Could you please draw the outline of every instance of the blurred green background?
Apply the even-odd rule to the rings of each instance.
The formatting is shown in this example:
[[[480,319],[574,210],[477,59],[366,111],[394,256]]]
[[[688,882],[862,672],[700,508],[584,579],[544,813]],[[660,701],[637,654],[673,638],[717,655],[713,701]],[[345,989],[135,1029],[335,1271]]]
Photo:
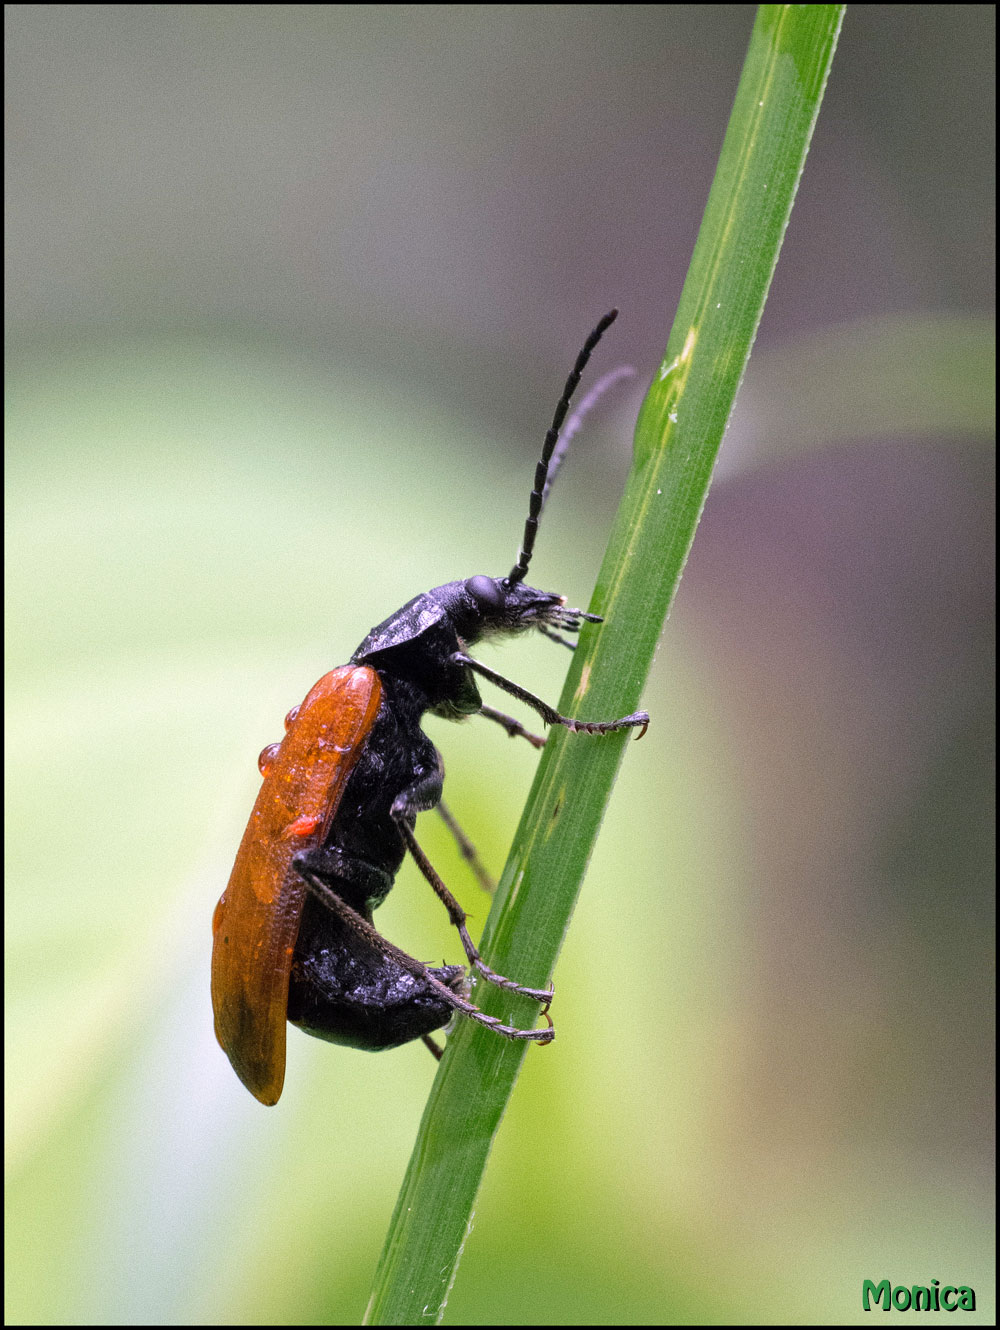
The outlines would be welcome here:
[[[373,1057],[290,1034],[286,1093],[275,1111],[251,1101],[214,1042],[208,993],[210,920],[256,791],[256,755],[320,673],[347,659],[368,628],[422,588],[511,564],[542,432],[582,335],[612,303],[624,311],[598,363],[633,362],[640,376],[586,425],[547,514],[532,572],[585,605],[628,464],[631,422],[666,340],[734,94],[754,10],[711,6],[8,6],[7,1320],[14,1323],[315,1324],[358,1321],[434,1067],[420,1045]],[[474,1323],[858,1322],[863,1278],[973,1285],[982,1323],[994,1322],[992,1187],[993,577],[993,7],[869,6],[850,9],[764,321],[689,565],[644,699],[655,723],[627,759],[557,974],[559,1042],[530,1053],[488,1173],[446,1319]],[[427,722],[448,766],[448,801],[498,873],[537,759],[489,724]],[[459,954],[443,912],[409,866],[378,918],[385,933],[428,961]],[[567,660],[551,643],[522,641],[481,655],[554,702]],[[489,908],[433,818],[419,829],[431,857],[481,924]]]

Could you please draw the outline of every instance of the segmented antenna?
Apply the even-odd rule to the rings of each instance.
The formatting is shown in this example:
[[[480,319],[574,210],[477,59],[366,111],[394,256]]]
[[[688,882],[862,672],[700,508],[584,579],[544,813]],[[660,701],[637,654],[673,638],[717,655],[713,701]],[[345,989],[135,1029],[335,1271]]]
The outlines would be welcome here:
[[[541,456],[536,468],[533,487],[529,499],[529,513],[525,525],[520,552],[517,561],[505,580],[511,585],[522,581],[526,575],[533,550],[551,463],[561,427],[573,395],[591,355],[604,333],[617,317],[619,310],[613,309],[600,320],[587,338],[568,377],[561,397],[555,410],[551,425],[545,437]]]
[[[634,377],[637,372],[633,366],[621,365],[603,375],[592,387],[570,416],[562,430],[558,443],[553,452],[542,497],[542,511],[548,500],[553,483],[572,442],[590,413],[613,387],[622,380]]]

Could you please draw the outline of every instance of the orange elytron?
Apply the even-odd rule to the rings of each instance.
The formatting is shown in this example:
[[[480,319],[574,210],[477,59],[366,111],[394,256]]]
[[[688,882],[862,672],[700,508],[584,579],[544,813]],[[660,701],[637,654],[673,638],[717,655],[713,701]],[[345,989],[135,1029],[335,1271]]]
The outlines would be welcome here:
[[[261,1103],[276,1104],[284,1081],[289,975],[307,887],[292,865],[293,856],[303,850],[321,844],[338,807],[349,776],[374,725],[383,693],[377,673],[369,666],[346,665],[325,674],[287,718],[285,739],[261,753],[263,780],[228,883],[213,916],[212,996],[217,1038],[241,1081]]]

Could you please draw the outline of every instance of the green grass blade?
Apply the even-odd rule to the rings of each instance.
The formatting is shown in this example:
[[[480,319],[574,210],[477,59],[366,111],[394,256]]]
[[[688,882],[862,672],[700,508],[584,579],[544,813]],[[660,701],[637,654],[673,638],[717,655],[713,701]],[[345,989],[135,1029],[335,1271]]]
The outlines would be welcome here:
[[[843,15],[843,6],[762,6],[757,17],[720,160],[663,362],[643,405],[636,428],[634,462],[590,607],[607,618],[599,629],[585,629],[561,698],[561,711],[583,718],[605,718],[634,711],[697,526],[720,443],[754,339],[816,119]],[[526,1049],[465,1021],[447,1043],[381,1257],[365,1321],[372,1324],[416,1324],[441,1318],[489,1152]],[[600,738],[553,733],[542,758],[484,936],[484,952],[494,967],[534,987],[544,984],[552,971],[628,737],[620,734]],[[536,1007],[478,984],[475,998],[488,1012],[530,1024]]]

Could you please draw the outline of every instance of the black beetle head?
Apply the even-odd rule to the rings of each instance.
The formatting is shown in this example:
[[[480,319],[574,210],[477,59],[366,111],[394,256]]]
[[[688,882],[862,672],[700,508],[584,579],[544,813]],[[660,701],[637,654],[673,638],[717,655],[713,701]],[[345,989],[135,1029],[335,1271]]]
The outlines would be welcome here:
[[[433,659],[458,649],[461,642],[469,646],[487,637],[516,633],[535,628],[550,636],[557,636],[555,629],[576,633],[584,620],[600,623],[599,617],[565,607],[565,597],[504,579],[480,575],[465,580],[446,583],[414,598],[382,623],[374,627],[351,658],[354,662],[384,661],[388,652],[412,657],[414,652]]]
[[[600,621],[597,617],[565,606],[565,597],[526,586],[523,582],[478,575],[452,585],[456,593],[451,612],[458,633],[467,642],[472,643],[487,637],[521,632],[529,629],[578,631],[583,620]]]

